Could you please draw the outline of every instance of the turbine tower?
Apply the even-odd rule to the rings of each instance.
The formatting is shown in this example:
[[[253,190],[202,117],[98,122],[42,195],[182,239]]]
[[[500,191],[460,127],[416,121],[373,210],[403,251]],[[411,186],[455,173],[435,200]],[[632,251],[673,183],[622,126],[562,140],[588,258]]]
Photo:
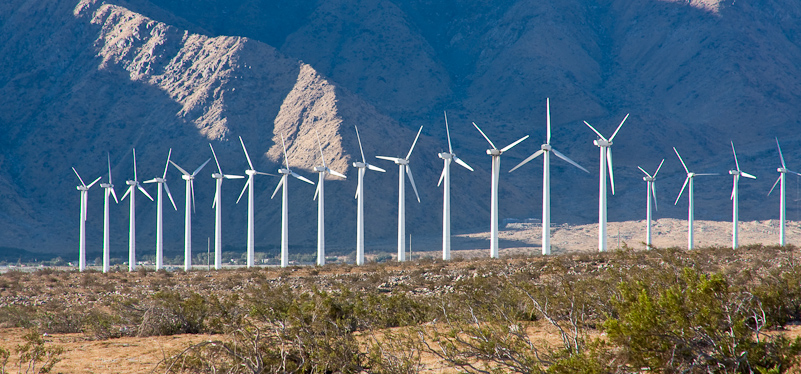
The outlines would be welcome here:
[[[680,192],[674,204],[675,205],[677,204],[683,192],[689,183],[688,196],[689,201],[688,214],[688,249],[693,249],[694,238],[693,237],[694,207],[694,202],[693,183],[694,177],[701,176],[707,176],[718,175],[715,173],[694,173],[689,171],[686,165],[675,147],[673,147],[674,151],[677,155],[685,170],[687,176]]]
[[[420,203],[420,199],[412,174],[409,164],[409,159],[419,137],[423,127],[421,126],[410,149],[405,158],[382,156],[376,156],[376,158],[392,161],[399,166],[399,185],[398,220],[398,235],[397,258],[399,262],[405,261],[406,247],[405,220],[405,174],[408,174],[411,185],[415,193],[418,203]]]
[[[191,258],[192,254],[191,243],[191,236],[192,232],[191,221],[192,214],[194,210],[195,205],[193,181],[202,168],[212,160],[210,158],[206,161],[191,174],[172,161],[169,162],[182,173],[182,177],[185,181],[186,188],[185,207],[185,259],[184,270],[189,272],[192,268],[192,262]]]
[[[135,149],[133,149],[134,180],[127,180],[126,183],[129,187],[121,199],[124,200],[130,194],[129,205],[130,203],[129,226],[129,271],[133,272],[136,268],[136,246],[135,239],[136,235],[135,208],[135,197],[137,189],[152,201],[154,200],[141,185],[138,181],[137,176],[136,168]]]
[[[236,203],[238,204],[246,189],[248,192],[248,205],[247,252],[247,267],[254,267],[254,225],[254,175],[258,174],[261,175],[277,176],[273,174],[256,171],[253,165],[241,136],[239,138],[250,168],[245,171],[248,179]]]
[[[780,173],[780,175],[769,192],[768,197],[780,182],[780,233],[779,242],[782,247],[786,245],[785,229],[786,221],[786,187],[785,183],[786,179],[786,174],[789,173],[795,174],[801,176],[798,172],[787,170],[785,162],[778,139],[776,137],[776,142],[780,157],[782,166],[776,170]]]
[[[223,173],[212,145],[209,143],[212,153],[218,168],[217,172],[212,174],[212,178],[216,180],[216,190],[214,200],[212,206],[215,210],[215,269],[220,271],[222,259],[221,256],[222,251],[221,232],[221,188],[223,179],[243,179],[245,176],[235,175],[228,175]]]
[[[645,174],[643,180],[647,182],[647,202],[646,206],[647,210],[646,217],[646,248],[649,249],[652,247],[652,198],[654,207],[658,210],[655,183],[656,177],[664,162],[663,158],[657,169],[652,176],[641,167],[637,168]]]
[[[550,143],[551,133],[549,99],[546,99],[546,143],[541,145],[541,149],[525,159],[509,171],[510,173],[528,162],[541,155],[543,156],[543,192],[542,215],[542,255],[551,255],[550,230],[550,154],[552,152],[558,157],[576,167],[588,173],[589,171],[557,150],[552,147]]]
[[[103,273],[107,273],[109,271],[110,263],[110,234],[109,230],[110,226],[109,217],[109,194],[112,195],[116,203],[119,203],[114,188],[111,175],[110,156],[107,152],[107,154],[109,177],[109,183],[103,183],[101,181],[100,187],[104,188],[105,195],[104,200],[104,229],[103,252]]]
[[[166,182],[166,175],[170,161],[171,151],[170,147],[168,154],[167,162],[165,164],[164,172],[161,178],[157,177],[153,179],[143,182],[146,183],[158,183],[157,206],[156,257],[156,270],[162,269],[163,265],[163,217],[162,200],[163,195],[162,190],[166,190],[167,195],[175,210],[177,211],[177,208],[172,197],[168,186]]]
[[[72,168],[82,185],[76,187],[80,192],[81,205],[80,210],[80,223],[79,246],[79,271],[84,271],[86,267],[86,253],[85,230],[85,225],[87,212],[88,194],[88,190],[97,182],[102,178],[99,177],[87,186],[73,166]]]
[[[733,187],[731,197],[733,206],[732,225],[732,248],[735,249],[738,247],[738,231],[739,209],[739,179],[741,175],[747,178],[756,179],[756,177],[748,173],[741,171],[738,162],[735,149],[732,140],[731,144],[736,166],[736,170],[730,170],[729,174],[733,176]]]
[[[382,172],[386,172],[385,170],[376,166],[367,163],[363,152],[363,148],[360,139],[358,129],[355,125],[355,128],[362,158],[362,162],[354,162],[353,166],[358,169],[358,178],[357,191],[355,197],[357,200],[357,256],[356,261],[357,265],[364,265],[364,219],[363,180],[366,169]]]
[[[325,163],[325,156],[324,156],[319,135],[315,130],[321,155],[322,166],[317,166],[313,168],[318,174],[319,179],[313,200],[318,200],[318,225],[317,246],[318,252],[317,261],[317,265],[321,266],[325,265],[325,246],[324,223],[324,185],[325,175],[328,174],[334,175],[345,179],[346,176],[327,167]]]
[[[583,122],[598,135],[599,139],[594,140],[593,143],[600,148],[600,167],[599,190],[599,251],[603,252],[607,251],[607,204],[606,181],[606,174],[608,169],[612,193],[614,196],[615,192],[613,170],[612,154],[610,148],[613,144],[613,140],[629,115],[628,113],[621,122],[613,134],[609,139],[606,138],[586,121]]]
[[[282,210],[281,251],[281,267],[288,267],[288,176],[290,175],[298,179],[308,183],[314,185],[314,182],[290,170],[288,162],[288,158],[284,141],[283,134],[281,137],[285,164],[286,168],[280,168],[279,172],[282,176],[280,181],[271,197],[271,200],[275,196],[279,189],[283,187],[282,194]]]
[[[450,213],[450,164],[453,161],[472,172],[473,168],[457,157],[452,148],[447,119],[447,113],[444,111],[446,128],[446,134],[449,148],[448,152],[441,152],[437,155],[444,161],[444,165],[442,173],[437,186],[440,186],[444,180],[443,193],[443,260],[450,260],[451,256]]]
[[[498,193],[500,162],[500,155],[507,151],[529,137],[529,134],[499,150],[494,144],[478,126],[473,122],[474,126],[488,142],[492,148],[485,151],[491,158],[491,170],[492,174],[491,179],[491,230],[490,253],[490,258],[499,258],[498,233],[499,216],[498,207]]]

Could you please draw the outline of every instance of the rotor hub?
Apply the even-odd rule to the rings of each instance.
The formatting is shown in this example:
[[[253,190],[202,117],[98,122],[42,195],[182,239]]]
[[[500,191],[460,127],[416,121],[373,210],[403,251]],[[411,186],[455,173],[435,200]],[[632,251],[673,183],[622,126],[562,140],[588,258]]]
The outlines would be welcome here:
[[[182,179],[187,180],[185,181],[190,181],[194,179],[195,177],[191,175],[182,175]]]
[[[323,166],[317,166],[313,168],[314,171],[319,173],[322,172],[326,172],[327,170],[327,168]]]
[[[409,161],[405,159],[399,158],[394,161],[396,165],[408,165],[409,163]]]
[[[437,155],[442,159],[446,160],[451,159],[453,158],[454,154],[445,152],[442,152]]]
[[[217,179],[223,179],[223,175],[219,173],[212,173],[212,178]]]
[[[788,170],[785,168],[777,168],[777,172],[782,173],[786,173]]]
[[[738,176],[741,175],[741,172],[737,170],[729,170],[729,174],[734,176]]]
[[[282,168],[278,170],[279,174],[289,174],[291,173],[289,169]]]
[[[610,141],[605,140],[601,139],[597,139],[593,141],[594,144],[599,147],[608,147],[612,145],[613,143]]]
[[[245,173],[249,176],[255,175],[256,174],[256,170],[250,169],[246,170]]]
[[[489,155],[493,156],[497,156],[501,155],[501,151],[497,149],[489,149],[485,152]]]
[[[126,183],[128,186],[135,186],[137,183],[137,181],[129,180],[127,180]]]
[[[367,166],[367,164],[362,162],[354,162],[353,165],[353,167],[360,168],[366,168]]]
[[[542,144],[541,146],[541,150],[548,152],[552,150],[552,146],[549,145],[551,144]]]

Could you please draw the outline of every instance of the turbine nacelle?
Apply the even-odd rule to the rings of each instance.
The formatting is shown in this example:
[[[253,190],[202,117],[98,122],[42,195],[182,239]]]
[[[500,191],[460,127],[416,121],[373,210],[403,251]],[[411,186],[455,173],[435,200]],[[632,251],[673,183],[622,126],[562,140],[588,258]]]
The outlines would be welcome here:
[[[213,179],[222,179],[224,178],[223,174],[217,173],[212,173],[212,175],[211,175]]]
[[[257,174],[257,171],[252,169],[249,169],[245,171],[246,175],[251,176]]]
[[[102,188],[113,188],[114,186],[113,184],[107,183],[101,183],[100,186]]]
[[[496,149],[489,149],[485,151],[488,155],[495,156],[500,156],[502,152],[500,150]]]
[[[452,159],[454,156],[454,154],[445,152],[440,152],[442,153],[438,153],[439,158],[443,159],[444,160]]]
[[[281,168],[278,170],[279,174],[291,174],[291,171],[289,169]]]
[[[367,164],[363,162],[358,162],[358,161],[353,163],[353,167],[358,168],[367,168]]]
[[[190,181],[196,178],[195,177],[194,175],[182,175],[181,178],[187,181]]]
[[[549,144],[542,144],[541,146],[541,150],[545,152],[548,152],[552,150],[553,149],[551,145]]]
[[[132,180],[128,180],[124,183],[129,186],[133,186],[137,185],[137,181]]]
[[[655,181],[655,178],[653,177],[649,177],[645,176],[647,177],[643,177],[643,180],[647,182],[651,182]]]
[[[593,144],[599,147],[609,147],[613,145],[613,142],[608,140],[602,139],[597,139],[593,141]]]
[[[729,174],[735,176],[743,175],[742,174],[742,172],[738,170],[729,170]]]
[[[314,171],[320,173],[329,171],[328,170],[328,168],[324,166],[315,166],[313,169]]]

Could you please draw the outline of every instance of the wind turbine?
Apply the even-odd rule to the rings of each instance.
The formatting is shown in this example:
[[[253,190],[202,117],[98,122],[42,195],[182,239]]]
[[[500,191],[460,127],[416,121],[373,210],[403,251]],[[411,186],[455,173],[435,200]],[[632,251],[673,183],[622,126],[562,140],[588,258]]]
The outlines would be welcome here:
[[[121,199],[122,201],[130,194],[129,204],[130,202],[129,229],[129,271],[133,272],[136,268],[136,253],[135,234],[136,230],[135,219],[135,197],[137,188],[140,191],[152,201],[154,200],[141,185],[138,181],[137,176],[136,168],[135,149],[133,149],[134,180],[127,180],[126,183],[129,187]]]
[[[286,168],[280,168],[279,172],[282,176],[280,181],[271,197],[271,200],[275,196],[279,188],[283,187],[282,194],[282,223],[281,246],[281,267],[288,267],[288,176],[290,175],[300,180],[308,183],[314,185],[314,182],[290,170],[288,163],[288,157],[284,141],[283,134],[281,137],[285,164]]]
[[[193,182],[195,177],[206,164],[212,160],[209,158],[191,174],[170,160],[171,163],[182,173],[182,177],[185,181],[186,188],[185,207],[185,261],[184,270],[189,272],[192,268],[191,255],[192,257],[191,240],[192,229],[191,226],[191,219],[195,204],[194,201],[194,191]]]
[[[76,188],[80,191],[81,206],[80,211],[80,224],[79,247],[79,271],[83,271],[86,266],[86,253],[85,230],[85,224],[87,213],[88,191],[93,185],[99,181],[102,177],[99,177],[87,186],[82,179],[74,167],[71,167],[82,184]]]
[[[317,265],[321,266],[325,265],[325,246],[324,223],[324,186],[325,174],[331,174],[342,178],[346,178],[346,176],[327,167],[325,163],[325,157],[323,153],[319,135],[315,130],[321,155],[322,166],[317,166],[313,168],[318,174],[319,179],[313,200],[318,200],[318,244],[317,248],[318,250]]]
[[[695,176],[708,176],[717,175],[717,173],[693,173],[689,171],[686,165],[675,147],[673,147],[674,151],[677,155],[685,170],[687,176],[680,192],[674,204],[676,205],[689,183],[688,196],[689,201],[688,216],[688,249],[693,249],[693,232],[694,210],[694,205],[693,182]]]
[[[419,196],[412,174],[409,164],[409,158],[415,146],[423,127],[421,126],[411,147],[405,158],[381,156],[376,156],[376,158],[392,161],[399,166],[399,192],[398,225],[398,261],[401,262],[405,261],[406,247],[405,236],[405,174],[408,174],[409,178],[419,204],[420,200]]]
[[[780,175],[769,192],[768,197],[772,192],[778,183],[780,183],[780,246],[786,246],[785,235],[786,211],[786,187],[785,183],[786,179],[786,174],[789,173],[795,174],[801,176],[798,172],[787,170],[785,162],[778,139],[776,137],[777,148],[778,148],[782,166],[776,170],[780,173]]]
[[[101,181],[100,187],[104,188],[105,195],[104,200],[104,230],[103,253],[103,273],[107,273],[109,271],[110,259],[110,255],[109,210],[109,193],[113,196],[116,203],[119,203],[115,192],[113,182],[112,184],[110,161],[110,155],[107,153],[109,176],[109,183],[103,183]]]
[[[500,155],[507,151],[529,137],[529,134],[499,150],[494,144],[478,126],[473,122],[474,126],[488,142],[492,148],[485,152],[492,157],[491,161],[492,165],[491,188],[491,231],[490,258],[499,258],[498,233],[499,216],[498,215],[498,191],[500,164]]]
[[[652,232],[651,228],[652,222],[652,210],[651,208],[652,198],[654,207],[658,210],[655,183],[656,177],[664,162],[663,158],[657,169],[652,176],[641,167],[637,167],[646,175],[642,179],[647,182],[647,195],[646,234],[646,245],[649,250],[652,245]]]
[[[362,158],[362,162],[354,162],[353,166],[358,169],[358,179],[357,190],[355,198],[357,199],[357,256],[356,261],[357,265],[364,265],[364,221],[363,180],[366,169],[382,172],[387,172],[383,169],[366,162],[357,126],[355,128]]]
[[[445,116],[446,132],[449,148],[448,152],[439,152],[438,157],[444,160],[444,167],[437,186],[440,186],[444,179],[443,194],[443,260],[450,260],[451,255],[450,214],[450,165],[453,160],[458,164],[471,171],[475,171],[469,165],[460,159],[453,153],[448,124],[447,119],[447,113],[443,112]]]
[[[756,177],[740,170],[739,163],[737,159],[736,153],[732,140],[731,144],[736,166],[736,170],[730,170],[729,174],[733,176],[733,187],[731,197],[733,205],[732,228],[732,248],[735,249],[738,247],[738,231],[739,209],[739,178],[742,176],[753,179],[756,179]]]
[[[156,270],[162,269],[163,265],[163,227],[162,190],[166,190],[168,198],[177,212],[177,208],[172,197],[168,186],[166,182],[166,174],[170,162],[171,150],[170,147],[164,172],[161,178],[157,177],[153,179],[143,182],[146,183],[158,183],[157,206],[157,215],[156,260]]]
[[[235,175],[228,175],[223,173],[222,171],[216,155],[211,144],[209,143],[212,153],[218,168],[217,173],[212,173],[212,178],[216,179],[216,190],[214,200],[212,206],[215,210],[215,269],[220,271],[222,259],[221,256],[222,251],[221,234],[221,188],[223,179],[243,179],[245,176]]]
[[[254,267],[254,206],[254,175],[258,174],[261,175],[277,176],[273,174],[256,171],[253,165],[241,136],[239,138],[250,168],[245,171],[246,175],[248,175],[248,180],[239,196],[236,203],[238,204],[246,189],[248,192],[248,221],[247,244],[247,267]]]
[[[610,147],[613,145],[613,140],[629,115],[628,113],[621,122],[613,134],[609,139],[606,138],[592,126],[587,121],[583,122],[598,135],[599,139],[594,140],[593,143],[600,148],[600,168],[599,191],[599,251],[603,252],[607,250],[607,204],[606,181],[606,174],[608,168],[610,182],[613,196],[615,193],[612,156]]]
[[[537,157],[543,155],[543,188],[542,219],[542,255],[551,255],[550,232],[550,154],[552,152],[558,157],[576,167],[588,173],[589,171],[552,147],[550,143],[551,133],[549,99],[546,99],[546,122],[547,126],[546,139],[546,143],[541,145],[541,149],[525,159],[508,172],[513,171]]]

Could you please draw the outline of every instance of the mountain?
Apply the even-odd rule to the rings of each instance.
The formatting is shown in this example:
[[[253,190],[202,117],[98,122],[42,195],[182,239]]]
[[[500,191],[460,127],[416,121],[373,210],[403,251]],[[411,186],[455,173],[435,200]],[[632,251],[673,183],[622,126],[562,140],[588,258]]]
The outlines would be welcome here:
[[[544,137],[545,97],[551,97],[554,146],[593,172],[590,176],[556,160],[552,166],[553,222],[586,223],[597,219],[597,149],[583,119],[609,134],[627,113],[632,113],[614,143],[616,196],[610,198],[609,220],[643,219],[644,186],[637,165],[651,171],[666,158],[659,185],[659,217],[686,217],[685,203],[672,204],[685,176],[671,148],[676,147],[694,171],[727,173],[733,166],[729,141],[736,143],[742,168],[760,178],[741,185],[741,219],[748,220],[775,218],[778,202],[764,196],[778,175],[774,136],[781,139],[790,168],[799,169],[794,150],[801,149],[797,111],[801,84],[801,5],[785,0],[746,2],[703,0],[684,1],[574,0],[547,3],[526,0],[433,2],[419,0],[241,1],[205,0],[122,1],[66,0],[43,2],[12,0],[0,5],[0,162],[0,241],[2,246],[71,254],[76,253],[79,200],[71,165],[87,180],[106,174],[106,151],[111,154],[113,178],[120,196],[132,174],[131,148],[136,147],[140,180],[162,175],[169,147],[175,163],[192,170],[211,156],[207,143],[213,144],[226,173],[241,173],[247,165],[238,140],[241,135],[258,170],[274,173],[282,161],[281,135],[285,135],[292,168],[311,179],[320,158],[315,131],[319,133],[329,166],[348,175],[347,181],[333,177],[327,187],[327,237],[333,250],[351,252],[355,241],[355,174],[348,165],[361,158],[353,127],[359,126],[368,160],[389,172],[366,174],[367,248],[392,249],[395,240],[397,179],[395,166],[372,158],[376,155],[404,155],[420,125],[425,129],[411,161],[423,204],[407,203],[408,231],[414,235],[435,237],[440,230],[441,200],[436,184],[442,166],[435,153],[446,148],[442,111],[447,109],[455,151],[477,171],[453,170],[453,231],[487,230],[489,213],[489,157],[484,154],[487,144],[470,123],[476,121],[495,143],[507,144],[527,133],[533,137],[503,156],[504,171],[538,149]],[[502,173],[501,217],[539,217],[541,168],[537,161],[512,174]],[[316,241],[314,186],[290,183],[290,241],[297,251],[310,251]],[[278,178],[256,176],[256,246],[274,251],[280,240],[280,200],[269,200]],[[730,178],[716,176],[696,184],[696,215],[699,219],[730,220]],[[224,182],[224,243],[237,249],[245,246],[246,203],[234,204],[243,182]],[[195,251],[213,231],[211,162],[196,181]],[[183,244],[183,191],[178,171],[169,166],[167,175],[178,210],[165,209],[167,251],[178,254]],[[140,197],[137,212],[138,244],[146,253],[154,239],[155,204]],[[89,252],[98,253],[102,231],[102,191],[96,187],[89,192]],[[124,257],[127,240],[127,201],[112,207],[114,256]],[[801,219],[797,204],[790,204],[790,219]],[[796,191],[800,181],[791,177],[790,191]]]

